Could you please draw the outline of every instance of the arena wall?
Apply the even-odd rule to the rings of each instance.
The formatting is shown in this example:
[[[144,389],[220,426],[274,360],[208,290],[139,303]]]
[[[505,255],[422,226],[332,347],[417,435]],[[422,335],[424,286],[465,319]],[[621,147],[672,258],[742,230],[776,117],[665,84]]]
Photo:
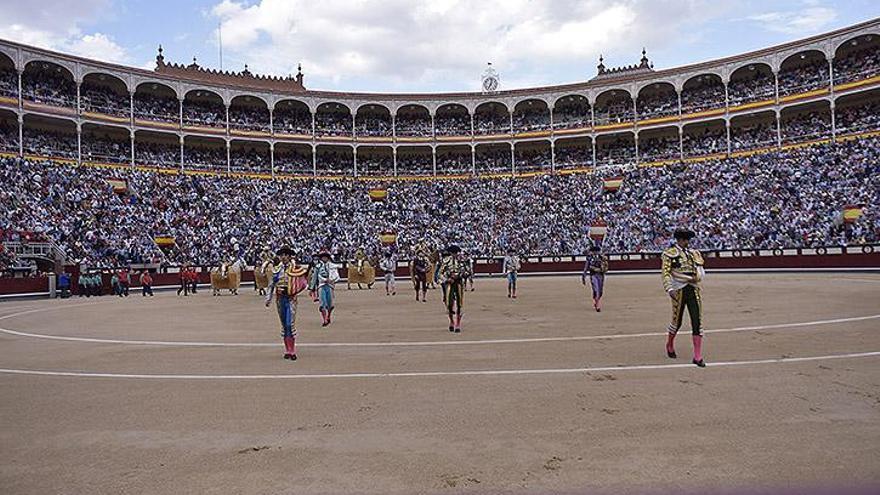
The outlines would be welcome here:
[[[773,271],[854,270],[880,270],[880,246],[867,245],[844,248],[840,247],[750,251],[717,251],[704,253],[708,270],[730,271],[745,270]],[[583,256],[557,256],[553,257],[527,257],[520,272],[527,275],[554,274],[577,274],[582,271],[584,263]],[[611,254],[609,264],[611,272],[624,272],[660,271],[660,253]],[[49,291],[48,277],[30,277],[26,278],[0,278],[0,297],[46,295]],[[500,259],[480,259],[475,262],[475,272],[480,276],[489,276],[499,274],[501,269]],[[153,275],[155,288],[179,286],[179,278],[176,267]],[[406,261],[401,261],[395,275],[404,282],[410,279]],[[201,267],[199,274],[199,285],[210,285],[209,267]],[[68,266],[67,271],[72,274],[73,294],[77,294],[78,266]],[[253,282],[254,278],[252,269],[242,272],[242,282],[246,284]],[[110,292],[110,273],[103,276],[106,295]],[[133,277],[131,291],[139,290],[141,284]],[[377,277],[377,284],[381,284],[381,279]]]

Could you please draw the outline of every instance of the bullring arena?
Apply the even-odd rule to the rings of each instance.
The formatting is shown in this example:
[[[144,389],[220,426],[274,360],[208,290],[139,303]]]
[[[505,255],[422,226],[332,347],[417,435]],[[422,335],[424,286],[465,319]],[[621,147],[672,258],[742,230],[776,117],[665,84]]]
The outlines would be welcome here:
[[[8,493],[62,493],[71,488],[80,493],[155,493],[173,488],[180,493],[281,493],[296,484],[296,493],[455,493],[471,490],[540,492],[594,489],[599,494],[663,488],[698,494],[700,489],[741,487],[858,486],[876,482],[880,357],[876,334],[880,310],[880,277],[875,274],[718,274],[705,281],[708,368],[695,368],[684,358],[668,360],[662,350],[667,302],[657,290],[657,275],[611,275],[603,313],[593,312],[577,277],[523,277],[518,301],[505,298],[503,279],[480,279],[468,297],[467,323],[461,335],[448,334],[437,291],[430,291],[428,304],[414,302],[409,287],[390,298],[382,290],[340,291],[338,320],[323,330],[315,306],[302,302],[300,358],[294,365],[279,359],[275,317],[251,291],[214,298],[205,290],[186,300],[164,291],[154,298],[11,302],[0,306],[2,384],[4,417],[2,479]]]
[[[0,39],[0,494],[298,494],[523,493],[656,494],[879,492],[880,470],[880,18],[747,52],[677,67],[655,69],[645,47],[637,64],[613,67],[600,55],[594,76],[580,82],[505,90],[494,67],[485,68],[479,92],[371,93],[312,89],[300,63],[283,77],[173,62],[185,48],[157,45],[153,68],[112,63]],[[205,18],[244,9],[245,2],[225,2]],[[421,302],[413,283],[432,285]],[[396,295],[387,294],[384,282],[397,277]]]

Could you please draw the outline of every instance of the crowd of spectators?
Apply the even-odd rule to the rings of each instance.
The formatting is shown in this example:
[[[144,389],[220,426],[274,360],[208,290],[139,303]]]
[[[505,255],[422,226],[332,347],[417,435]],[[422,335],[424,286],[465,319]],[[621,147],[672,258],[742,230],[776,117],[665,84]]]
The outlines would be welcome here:
[[[392,134],[392,125],[390,117],[366,116],[360,116],[356,118],[356,136],[373,137],[390,137]]]
[[[106,86],[94,83],[87,80],[80,85],[80,107],[82,112],[89,112],[100,113],[122,117],[129,118],[131,107],[130,97],[127,93],[121,94]]]
[[[0,97],[5,97],[18,98],[18,76],[16,71],[11,67],[0,67]]]
[[[136,92],[134,96],[134,117],[138,119],[179,124],[180,119],[180,101],[172,96],[156,95],[144,92]]]
[[[809,112],[799,113],[789,116],[783,116],[780,122],[782,143],[786,144],[794,142],[805,141],[829,137],[831,134],[831,128],[830,113],[827,111],[813,111]]]
[[[781,69],[778,74],[779,88],[779,96],[785,96],[810,91],[816,89],[827,87],[829,84],[829,69],[828,62],[823,57],[797,66]]]
[[[266,132],[270,132],[269,112],[267,108],[262,107],[232,104],[229,109],[229,121],[230,129],[235,129],[247,131]]]
[[[727,143],[726,128],[723,126],[714,126],[695,129],[690,129],[686,128],[682,135],[682,144],[683,152],[686,157],[691,156],[701,156],[727,152]]]
[[[54,240],[73,258],[101,264],[162,258],[171,263],[213,264],[226,257],[236,240],[250,262],[265,245],[289,244],[306,254],[325,247],[349,257],[360,245],[375,253],[379,231],[396,230],[402,255],[409,256],[415,243],[427,237],[438,246],[455,242],[476,256],[497,256],[509,248],[524,254],[554,255],[583,253],[589,246],[588,228],[598,218],[608,223],[609,231],[604,243],[609,252],[656,251],[669,244],[674,227],[687,226],[698,233],[694,244],[701,249],[735,249],[852,244],[880,241],[880,219],[876,207],[880,198],[880,139],[867,138],[735,158],[666,166],[603,171],[624,177],[619,192],[604,192],[602,174],[432,181],[406,181],[389,183],[387,200],[375,203],[365,193],[376,184],[352,180],[265,180],[240,177],[168,175],[130,170],[114,171],[113,176],[128,179],[128,192],[116,195],[107,183],[108,170],[6,158],[0,159],[0,230],[37,232]],[[866,204],[864,216],[853,225],[842,222],[841,209],[848,204]],[[173,235],[176,247],[163,254],[152,241],[158,235]]]
[[[315,117],[315,134],[319,136],[352,136],[352,118],[350,114],[331,112],[318,112]]]
[[[208,127],[226,128],[226,108],[222,102],[208,99],[186,99],[183,104],[183,121],[184,125],[192,125]]]
[[[681,93],[681,110],[682,114],[693,113],[719,108],[725,107],[725,89],[723,84],[717,77],[708,76],[698,76],[697,81],[691,86],[685,85]]]
[[[874,45],[864,42],[860,44],[857,42],[858,49],[852,50],[846,54],[835,58],[833,62],[834,68],[834,79],[835,85],[842,84],[858,80],[870,78],[880,73],[880,52],[875,41]]]
[[[513,115],[513,127],[515,132],[541,131],[550,129],[550,114],[547,108],[539,105],[528,105],[515,111]]]
[[[47,105],[75,108],[77,93],[76,85],[70,75],[59,67],[54,69],[48,67],[44,69],[28,69],[22,75],[22,97],[27,100]]]
[[[596,125],[614,124],[633,121],[635,111],[632,100],[628,95],[624,97],[612,97],[603,104],[597,103],[594,109],[594,117]]]
[[[772,73],[762,72],[753,66],[746,70],[748,71],[744,74],[731,80],[728,85],[728,100],[731,107],[745,103],[775,99],[775,78]]]
[[[649,93],[645,95],[639,95],[637,102],[637,110],[640,119],[646,119],[677,115],[678,113],[678,97],[676,92],[663,91],[659,91],[654,93]]]

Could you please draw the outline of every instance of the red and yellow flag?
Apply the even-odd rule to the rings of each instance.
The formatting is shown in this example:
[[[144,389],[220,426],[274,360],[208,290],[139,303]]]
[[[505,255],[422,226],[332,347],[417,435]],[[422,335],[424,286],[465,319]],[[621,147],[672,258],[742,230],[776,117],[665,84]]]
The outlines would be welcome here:
[[[603,240],[607,232],[607,224],[602,220],[594,221],[590,228],[589,234],[591,239],[598,240]]]
[[[106,182],[112,187],[114,192],[122,194],[127,192],[128,188],[126,179],[112,178],[105,178]]]
[[[397,243],[397,233],[392,231],[384,231],[379,234],[379,239],[382,244],[387,245],[391,245]]]
[[[372,201],[383,201],[387,198],[388,194],[387,189],[383,188],[374,188],[369,190],[368,191],[368,195]]]
[[[863,210],[862,206],[858,205],[848,205],[843,208],[843,218],[845,223],[853,223],[857,221],[863,214]]]
[[[603,190],[607,192],[616,192],[621,186],[623,182],[623,178],[621,175],[617,177],[604,178],[603,183]]]

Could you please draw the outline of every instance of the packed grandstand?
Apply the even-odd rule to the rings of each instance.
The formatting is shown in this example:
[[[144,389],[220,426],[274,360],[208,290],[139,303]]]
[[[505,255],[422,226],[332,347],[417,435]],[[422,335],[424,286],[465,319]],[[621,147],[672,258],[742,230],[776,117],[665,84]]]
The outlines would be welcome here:
[[[880,22],[876,20],[817,37],[730,58],[655,72],[644,55],[640,66],[609,70],[600,62],[597,77],[583,83],[493,93],[414,95],[332,93],[306,90],[302,73],[282,79],[165,63],[161,48],[153,71],[115,66],[0,41],[0,236],[4,242],[51,242],[69,260],[102,267],[127,263],[216,264],[237,240],[250,262],[270,239],[332,250],[344,259],[359,247],[379,251],[378,234],[393,232],[404,258],[423,239],[438,245],[456,242],[474,257],[495,257],[509,250],[531,255],[583,254],[597,238],[590,236],[592,225],[608,226],[602,245],[610,252],[656,252],[668,244],[674,228],[685,225],[697,232],[696,245],[702,249],[753,249],[870,244],[880,242],[880,110]],[[13,254],[3,250],[0,267],[16,264]],[[159,244],[156,239],[174,239],[172,248]]]

